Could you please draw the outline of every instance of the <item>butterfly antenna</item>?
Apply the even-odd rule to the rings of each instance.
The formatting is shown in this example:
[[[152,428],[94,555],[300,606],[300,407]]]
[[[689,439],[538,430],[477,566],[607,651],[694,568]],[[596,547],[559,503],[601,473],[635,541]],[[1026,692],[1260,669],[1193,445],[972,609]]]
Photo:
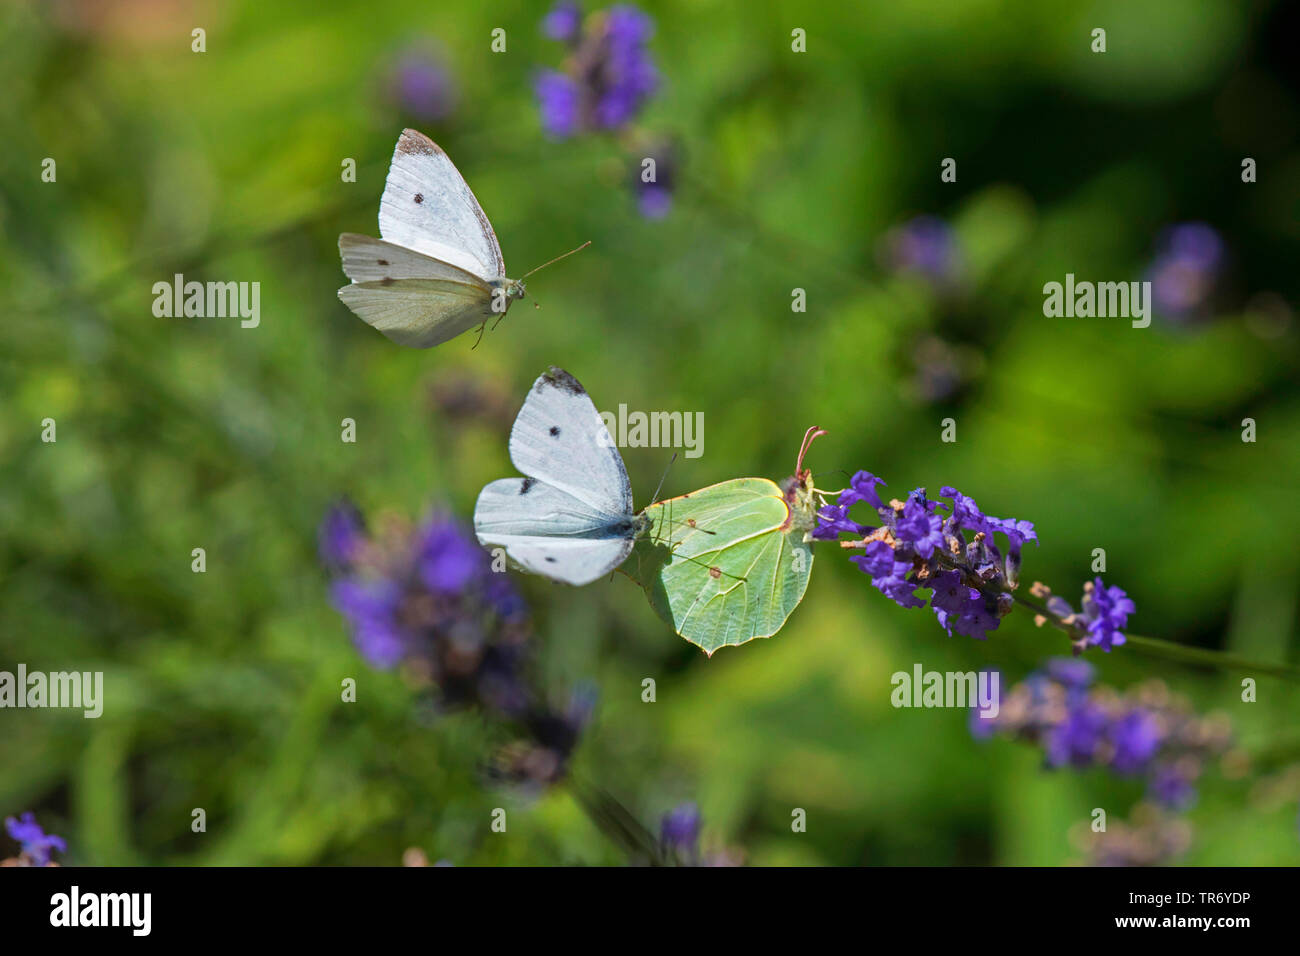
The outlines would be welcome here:
[[[796,464],[795,475],[798,476],[803,470],[803,461],[805,456],[810,448],[812,443],[820,436],[827,434],[827,431],[817,426],[812,426],[807,429],[801,445]]]
[[[526,273],[520,279],[525,279],[535,273],[557,262],[582,250],[592,244],[590,239],[579,246],[542,264]]]
[[[658,501],[658,497],[668,473],[677,457],[677,453],[675,451],[664,471],[652,497],[649,507],[654,505]]]

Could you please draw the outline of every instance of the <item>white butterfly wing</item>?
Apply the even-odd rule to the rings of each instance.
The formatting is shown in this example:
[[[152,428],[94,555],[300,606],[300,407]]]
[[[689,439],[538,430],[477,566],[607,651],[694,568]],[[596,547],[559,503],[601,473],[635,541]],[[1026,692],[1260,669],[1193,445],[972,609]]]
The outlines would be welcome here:
[[[339,249],[344,273],[354,282],[378,281],[384,279],[425,278],[442,279],[479,286],[490,294],[492,288],[478,276],[448,263],[383,240],[355,233],[342,233],[339,238]]]
[[[396,145],[379,212],[380,235],[386,240],[465,270],[485,279],[505,277],[505,266],[498,242],[487,217],[467,184],[445,153],[427,135],[405,128]]]
[[[386,278],[376,281],[355,282],[338,290],[339,298],[360,318],[400,345],[427,348],[443,343],[493,317],[491,293],[482,285],[436,278]]]
[[[527,570],[577,586],[588,584],[620,566],[630,553],[636,536],[634,520],[630,515],[603,513],[565,491],[531,477],[500,479],[485,486],[476,503],[474,522],[477,537],[484,546],[503,546],[510,558]]]
[[[574,586],[585,586],[610,573],[625,561],[633,547],[633,540],[606,539],[602,540],[560,540],[548,539],[522,543],[506,550],[512,559],[528,570]]]
[[[565,371],[553,367],[535,381],[513,426],[509,442],[510,459],[522,474],[535,478],[576,498],[598,514],[628,516],[633,514],[632,492],[622,458],[604,423],[581,384]]]

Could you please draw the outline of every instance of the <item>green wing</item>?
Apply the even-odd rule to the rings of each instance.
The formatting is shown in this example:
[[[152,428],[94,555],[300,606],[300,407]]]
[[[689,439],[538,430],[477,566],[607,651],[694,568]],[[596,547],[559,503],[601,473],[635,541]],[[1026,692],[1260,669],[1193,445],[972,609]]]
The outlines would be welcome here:
[[[790,513],[779,486],[765,479],[742,477],[652,505],[645,513],[653,522],[649,531],[638,541],[633,560],[623,567],[646,591],[653,608],[681,636],[711,654],[722,646],[737,645],[776,633],[803,597],[812,568],[812,551],[801,530],[787,531]]]

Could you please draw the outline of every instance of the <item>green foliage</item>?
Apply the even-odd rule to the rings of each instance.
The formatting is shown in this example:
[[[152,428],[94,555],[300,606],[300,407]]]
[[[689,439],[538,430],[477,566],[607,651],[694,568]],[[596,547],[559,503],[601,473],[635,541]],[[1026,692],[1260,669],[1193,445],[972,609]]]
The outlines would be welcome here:
[[[651,222],[636,212],[633,161],[613,137],[549,143],[538,129],[529,76],[560,53],[536,31],[541,8],[523,4],[217,5],[196,25],[184,4],[154,4],[136,21],[86,1],[0,5],[0,307],[0,668],[104,670],[105,712],[0,711],[0,816],[33,808],[79,863],[396,864],[411,845],[458,864],[615,863],[623,858],[564,789],[533,802],[484,787],[477,769],[493,733],[470,714],[432,719],[404,678],[366,669],[329,603],[315,551],[316,524],[330,500],[348,493],[367,511],[409,517],[437,504],[468,519],[479,488],[505,472],[508,425],[537,369],[561,363],[612,407],[704,411],[705,455],[673,466],[668,495],[748,474],[788,475],[791,434],[819,423],[818,473],[866,468],[889,479],[891,494],[952,482],[990,511],[1034,520],[1043,543],[1026,551],[1023,574],[1075,599],[1098,547],[1137,606],[1135,632],[1273,661],[1295,660],[1300,548],[1300,399],[1293,306],[1297,293],[1295,92],[1267,10],[1228,1],[1105,4],[1110,53],[1088,53],[1089,18],[1035,2],[883,4],[649,3],[664,88],[642,121],[684,145],[672,214]],[[710,659],[683,644],[621,577],[576,591],[529,579],[543,672],[560,687],[591,677],[602,696],[576,767],[650,823],[681,799],[700,801],[707,843],[744,847],[752,864],[1062,863],[1078,857],[1066,831],[1100,805],[1121,816],[1139,794],[1123,780],[1042,770],[1034,754],[1009,742],[973,743],[962,712],[891,708],[891,672],[997,667],[1016,680],[1065,642],[1017,611],[987,643],[946,637],[928,611],[900,611],[832,548],[780,635]],[[388,159],[403,125],[417,126],[448,150],[490,216],[514,275],[590,238],[592,248],[528,282],[542,309],[517,307],[473,352],[469,335],[430,352],[396,348],[337,301],[339,232],[373,232]],[[1189,326],[1043,317],[1040,287],[1065,275],[1141,279],[1162,226],[1191,218],[1214,223],[1232,251],[1235,273],[1213,319]],[[1202,784],[1188,864],[1296,863],[1295,793],[1211,772]],[[1257,704],[1241,703],[1240,676],[1120,650],[1096,661],[1115,686],[1158,675],[1202,710],[1226,710],[1252,755],[1295,741],[1296,686],[1260,674]],[[435,35],[459,86],[456,112],[435,123],[411,115],[386,97],[393,58],[415,34]],[[882,236],[920,211],[944,217],[955,229],[964,270],[951,288],[881,267]],[[262,322],[153,317],[150,288],[180,272],[195,280],[260,281]],[[647,499],[670,453],[632,448],[624,454],[639,502]],[[924,387],[937,351],[956,384],[941,396]],[[1241,156],[1259,159],[1260,182],[1239,182]],[[497,806],[509,810],[508,840],[487,828]],[[808,53],[790,53],[791,26],[808,30]],[[508,54],[488,50],[494,26],[509,30]],[[939,182],[942,158],[958,159],[957,183]],[[207,53],[189,51],[194,26],[207,29]],[[807,810],[808,832],[791,833],[792,808]],[[40,182],[43,158],[57,159],[57,182]],[[343,418],[357,422],[356,444],[339,441]],[[192,809],[206,809],[207,833],[190,831]],[[807,312],[789,311],[793,288],[807,291]],[[1258,441],[1241,442],[1242,418],[1258,422]],[[956,420],[958,441],[940,442],[942,419]],[[356,183],[340,180],[343,158],[357,159]],[[57,420],[57,443],[40,441],[44,418]],[[347,677],[358,681],[357,703],[339,701]],[[643,678],[656,678],[656,703],[641,701]],[[190,571],[195,547],[206,549],[206,572]],[[1287,762],[1257,766],[1284,781]]]

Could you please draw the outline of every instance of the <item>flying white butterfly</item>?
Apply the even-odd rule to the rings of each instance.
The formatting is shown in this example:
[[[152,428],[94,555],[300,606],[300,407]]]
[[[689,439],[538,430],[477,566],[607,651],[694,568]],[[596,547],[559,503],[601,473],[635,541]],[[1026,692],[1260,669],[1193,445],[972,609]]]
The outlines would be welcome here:
[[[525,569],[573,585],[586,585],[615,569],[628,557],[637,538],[651,525],[647,516],[634,514],[631,487],[618,450],[599,414],[580,383],[565,371],[553,367],[535,381],[514,424],[509,441],[510,460],[527,477],[500,479],[485,485],[477,501],[473,523],[480,543],[486,546],[503,546],[510,558]]]
[[[422,348],[434,347],[478,325],[481,331],[489,317],[503,318],[512,302],[525,296],[524,281],[506,278],[504,260],[494,231],[472,192],[447,155],[431,139],[416,130],[404,129],[396,145],[379,212],[380,239],[352,233],[340,234],[339,244],[344,273],[353,281],[339,290],[339,298],[358,316],[398,344]]]

